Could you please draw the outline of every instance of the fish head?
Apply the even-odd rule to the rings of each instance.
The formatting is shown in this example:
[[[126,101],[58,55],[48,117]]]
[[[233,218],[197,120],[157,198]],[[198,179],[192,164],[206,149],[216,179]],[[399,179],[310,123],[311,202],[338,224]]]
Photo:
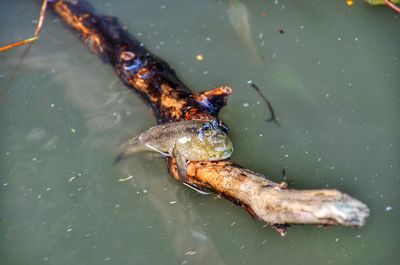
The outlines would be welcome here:
[[[228,128],[224,125],[223,125],[218,121],[214,121],[210,122],[206,122],[203,126],[199,131],[198,136],[200,146],[201,145],[204,152],[207,157],[207,160],[214,161],[222,160],[228,158],[232,155],[233,151],[233,145],[230,139],[227,134]]]

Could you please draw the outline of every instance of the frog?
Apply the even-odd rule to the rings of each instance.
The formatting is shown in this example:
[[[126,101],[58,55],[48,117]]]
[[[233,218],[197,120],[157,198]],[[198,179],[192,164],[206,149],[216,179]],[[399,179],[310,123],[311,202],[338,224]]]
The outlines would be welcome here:
[[[146,151],[156,152],[162,155],[175,158],[177,166],[179,178],[182,183],[188,186],[194,187],[196,186],[188,182],[187,173],[187,165],[189,161],[218,161],[228,159],[234,151],[232,142],[228,136],[229,128],[216,118],[215,120],[208,121],[192,120],[187,120],[171,122],[155,126],[150,128],[139,135],[132,138],[120,147],[116,160],[119,161],[135,153]],[[200,193],[202,191],[197,189]]]

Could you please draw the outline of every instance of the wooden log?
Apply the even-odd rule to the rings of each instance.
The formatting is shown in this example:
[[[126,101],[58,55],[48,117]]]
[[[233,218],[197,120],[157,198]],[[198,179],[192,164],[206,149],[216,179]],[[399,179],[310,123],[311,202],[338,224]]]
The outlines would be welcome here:
[[[145,49],[142,44],[122,28],[116,18],[96,14],[89,4],[80,0],[54,0],[48,4],[52,10],[71,28],[75,31],[80,38],[91,51],[101,57],[103,61],[111,65],[118,76],[127,86],[140,95],[145,102],[151,107],[159,124],[179,120],[208,120],[217,118],[219,110],[224,106],[232,89],[226,86],[219,87],[210,91],[195,93],[191,91],[181,82],[172,68],[166,63]],[[189,162],[187,172],[189,181],[200,187],[210,190],[223,197],[245,208],[253,217],[269,224],[284,236],[288,224],[294,224],[339,225],[353,227],[360,227],[364,224],[369,214],[369,209],[365,204],[345,194],[333,189],[307,190],[301,190],[289,189],[286,183],[275,183],[269,180],[263,175],[242,167],[228,159],[223,161],[213,162]],[[175,179],[179,179],[174,159],[167,159],[168,167],[171,174]]]

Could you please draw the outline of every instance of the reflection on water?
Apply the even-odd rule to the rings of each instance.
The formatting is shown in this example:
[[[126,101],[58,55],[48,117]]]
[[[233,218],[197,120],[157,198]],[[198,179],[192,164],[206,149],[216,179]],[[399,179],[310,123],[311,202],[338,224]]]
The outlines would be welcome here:
[[[250,14],[246,5],[241,2],[237,0],[230,0],[229,2],[228,15],[230,22],[245,45],[246,49],[250,51],[252,58],[256,60],[260,60],[261,58],[255,45],[252,30],[250,24]],[[263,39],[263,34],[260,32],[259,39]],[[261,43],[261,47],[264,45]]]
[[[124,141],[155,124],[151,111],[115,77],[111,69],[90,53],[56,17],[48,16],[41,40],[35,44],[0,106],[0,237],[0,264],[201,264],[288,264],[309,263],[310,257],[318,264],[380,264],[398,260],[399,231],[396,227],[400,216],[399,177],[399,59],[398,16],[389,9],[373,7],[357,2],[351,7],[340,1],[314,2],[266,1],[117,1],[98,0],[94,4],[99,11],[116,16],[153,51],[169,62],[188,85],[198,91],[226,84],[235,90],[220,117],[230,125],[236,152],[233,157],[243,165],[270,176],[273,181],[282,181],[281,172],[285,169],[288,183],[295,188],[337,188],[367,203],[371,209],[371,216],[363,229],[293,227],[284,239],[249,216],[244,210],[212,195],[203,196],[179,184],[169,176],[162,158],[136,154],[116,167],[113,163],[118,148]],[[33,28],[32,20],[37,18],[38,7],[28,1],[7,1],[1,6],[5,15],[0,17],[0,44],[29,36]],[[0,55],[0,90],[4,94],[4,85],[23,49],[17,49]],[[282,127],[264,122],[268,114],[260,98],[248,85],[249,80],[255,82],[272,102]],[[244,31],[235,26],[242,19],[248,25]],[[204,61],[196,61],[196,54],[204,55]]]

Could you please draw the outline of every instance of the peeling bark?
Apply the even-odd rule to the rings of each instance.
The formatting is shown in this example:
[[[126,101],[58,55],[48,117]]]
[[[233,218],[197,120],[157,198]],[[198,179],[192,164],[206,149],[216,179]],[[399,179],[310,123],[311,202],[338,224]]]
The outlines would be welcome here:
[[[217,118],[219,110],[225,105],[232,89],[226,86],[222,86],[210,91],[195,93],[191,91],[181,82],[172,68],[163,61],[145,49],[142,44],[123,29],[115,18],[96,14],[88,3],[78,0],[55,0],[49,3],[52,10],[70,27],[75,31],[89,49],[104,61],[112,66],[115,72],[125,84],[139,94],[142,98],[152,109],[158,124],[180,120],[208,120]],[[364,224],[369,214],[369,209],[365,204],[345,194],[333,189],[307,190],[288,189],[287,183],[275,183],[269,180],[263,175],[242,167],[229,159],[216,162],[189,162],[187,170],[188,180],[198,186],[212,191],[224,198],[229,200],[245,208],[253,217],[269,224],[283,235],[288,224],[303,224],[336,225],[359,227]],[[171,174],[175,179],[179,179],[174,159],[168,158],[168,166]]]

